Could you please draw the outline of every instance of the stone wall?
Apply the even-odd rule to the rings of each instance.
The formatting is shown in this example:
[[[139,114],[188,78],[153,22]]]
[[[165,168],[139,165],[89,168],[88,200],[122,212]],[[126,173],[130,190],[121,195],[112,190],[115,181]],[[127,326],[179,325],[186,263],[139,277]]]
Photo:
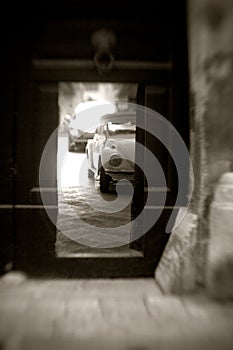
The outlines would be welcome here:
[[[208,294],[217,299],[233,299],[233,227],[232,223],[233,213],[233,172],[228,172],[221,176],[215,190],[213,200],[210,207],[210,218],[209,222],[210,232],[207,255],[206,286]]]
[[[216,184],[223,173],[231,171],[233,162],[233,117],[232,113],[233,109],[233,2],[229,0],[188,0],[187,7],[188,40],[190,95],[190,124],[191,156],[194,167],[195,185],[191,205],[183,223],[172,234],[156,272],[156,277],[163,285],[165,291],[169,292],[173,291],[178,292],[195,290],[198,286],[205,287],[206,281],[206,261],[209,238],[209,211]],[[191,228],[193,219],[195,215],[195,227]],[[167,282],[161,280],[165,273]],[[170,261],[169,266],[166,261]]]

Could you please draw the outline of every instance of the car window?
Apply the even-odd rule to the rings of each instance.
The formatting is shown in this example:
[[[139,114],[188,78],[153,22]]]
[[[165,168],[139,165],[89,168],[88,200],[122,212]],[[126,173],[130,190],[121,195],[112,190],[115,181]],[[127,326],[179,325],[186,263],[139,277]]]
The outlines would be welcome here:
[[[131,122],[124,123],[120,124],[121,123],[115,123],[109,122],[108,125],[108,131],[109,135],[113,135],[122,134],[134,134],[136,131],[136,124],[135,124]]]

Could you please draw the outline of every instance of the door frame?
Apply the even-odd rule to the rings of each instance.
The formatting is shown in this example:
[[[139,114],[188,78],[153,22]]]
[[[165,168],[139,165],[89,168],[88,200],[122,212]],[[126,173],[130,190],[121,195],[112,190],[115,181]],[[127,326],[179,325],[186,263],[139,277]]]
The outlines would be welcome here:
[[[170,236],[162,234],[161,229],[154,236],[154,230],[150,230],[137,245],[137,249],[142,251],[142,256],[129,256],[105,257],[97,256],[93,257],[59,258],[55,257],[55,250],[56,228],[49,220],[42,203],[36,203],[34,208],[28,207],[27,205],[19,207],[16,216],[18,251],[23,249],[26,254],[16,254],[16,267],[34,276],[54,276],[70,278],[77,277],[81,278],[104,277],[150,277],[154,276],[154,272],[166,244]],[[93,64],[93,61],[65,60],[37,60],[32,61],[33,71],[32,76],[33,84],[51,86],[55,90],[59,82],[118,82],[137,83],[162,86],[169,86],[174,75],[174,68],[172,62],[130,62],[120,61],[116,62],[111,72],[105,75],[100,76]],[[37,241],[40,248],[36,257],[32,257],[27,251],[30,251],[32,242],[23,233],[21,227],[26,230],[26,220],[32,213],[37,213],[34,217],[38,222],[38,226],[45,224],[49,238],[42,235],[40,240],[40,233]],[[167,219],[171,212],[171,208],[165,208],[157,223],[157,227],[164,227]],[[57,204],[55,200],[48,209],[52,211],[56,214]],[[150,244],[146,244],[150,239],[154,239],[153,249],[156,249],[151,251]],[[53,126],[55,130],[58,125],[58,115],[57,117],[57,124]],[[57,158],[57,149],[54,149],[55,155]],[[134,243],[131,247],[135,248]],[[54,185],[57,179],[54,179]],[[36,106],[32,106],[34,110]]]

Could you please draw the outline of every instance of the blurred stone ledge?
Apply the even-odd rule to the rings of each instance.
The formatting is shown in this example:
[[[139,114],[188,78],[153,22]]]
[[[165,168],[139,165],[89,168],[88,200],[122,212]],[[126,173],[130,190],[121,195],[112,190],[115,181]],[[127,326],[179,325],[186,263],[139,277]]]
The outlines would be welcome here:
[[[221,176],[215,188],[212,202],[210,203],[208,220],[209,224],[208,229],[207,250],[202,260],[205,262],[203,266],[205,278],[205,292],[211,297],[221,300],[233,300],[233,173],[227,172]],[[161,259],[155,272],[155,278],[164,293],[172,293],[179,294],[196,291],[197,287],[197,281],[198,267],[197,269],[198,258],[201,253],[198,250],[200,239],[198,232],[198,216],[192,213],[188,210],[178,227],[172,232]]]
[[[213,201],[210,206],[209,229],[210,232],[207,259],[206,284],[208,293],[212,296],[218,299],[233,299],[233,172],[228,172],[221,176],[215,190]]]
[[[196,284],[196,269],[195,256],[197,241],[197,216],[189,211],[187,211],[183,219],[172,233],[166,246],[161,259],[155,272],[155,277],[157,282],[164,293],[171,293],[180,294],[193,291]],[[181,207],[180,211],[184,211],[186,209]],[[181,217],[183,216],[181,212]]]

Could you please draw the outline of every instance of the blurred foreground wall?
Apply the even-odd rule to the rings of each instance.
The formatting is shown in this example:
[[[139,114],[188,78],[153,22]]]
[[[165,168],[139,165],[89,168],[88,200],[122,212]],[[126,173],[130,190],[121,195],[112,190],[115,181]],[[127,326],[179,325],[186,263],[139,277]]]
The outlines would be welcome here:
[[[195,290],[198,286],[205,287],[206,281],[206,269],[208,246],[210,235],[209,227],[210,207],[216,185],[222,174],[233,170],[233,34],[233,2],[229,0],[188,0],[187,5],[187,19],[189,64],[190,126],[191,154],[194,170],[195,186],[189,213],[177,230],[173,232],[156,273],[157,277],[165,291],[181,292]],[[219,217],[219,224],[221,224],[221,217]]]

